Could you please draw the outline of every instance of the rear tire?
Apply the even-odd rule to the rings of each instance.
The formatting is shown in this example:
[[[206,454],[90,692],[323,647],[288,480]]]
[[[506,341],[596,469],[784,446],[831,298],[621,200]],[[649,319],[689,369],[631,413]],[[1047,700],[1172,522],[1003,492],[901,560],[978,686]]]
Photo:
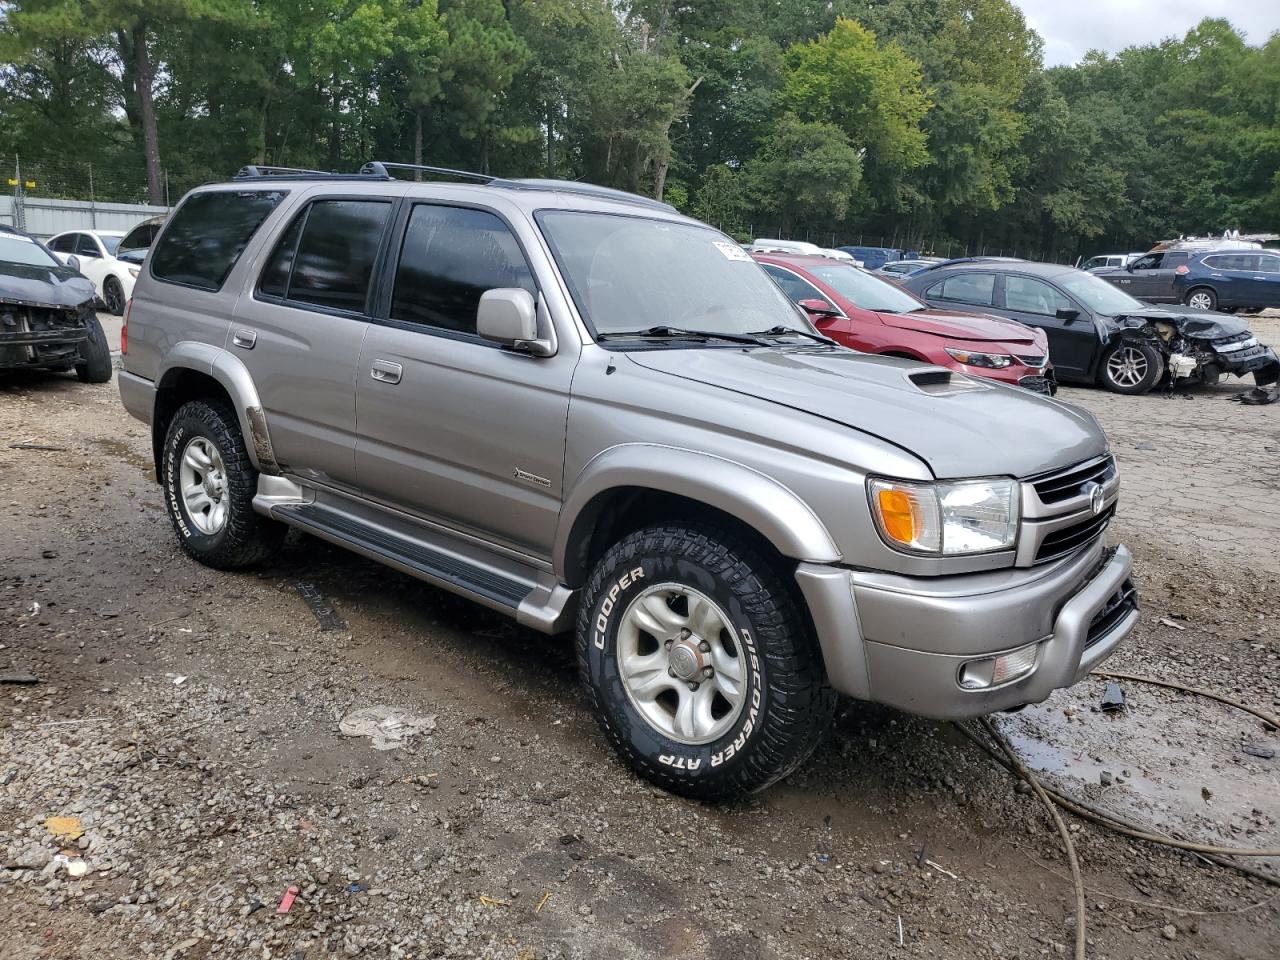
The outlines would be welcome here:
[[[95,315],[89,321],[89,337],[81,346],[82,361],[74,366],[80,382],[88,383],[104,383],[110,381],[112,374],[112,362],[104,331],[98,319]]]
[[[1098,375],[1101,384],[1111,391],[1122,394],[1135,395],[1146,393],[1159,382],[1164,372],[1164,359],[1155,348],[1144,342],[1121,340],[1104,354]]]
[[[577,645],[580,671],[591,705],[608,739],[631,768],[667,791],[705,800],[759,791],[789,774],[808,758],[830,724],[835,700],[812,628],[792,586],[757,548],[741,537],[713,526],[672,524],[633,532],[609,549],[595,567],[578,610]]]
[[[1215,292],[1207,287],[1198,287],[1189,290],[1184,299],[1184,304],[1190,308],[1209,311],[1216,310],[1218,305]]]
[[[236,416],[226,403],[212,398],[188,402],[179,408],[170,423],[162,451],[161,471],[166,507],[183,550],[200,563],[219,569],[236,569],[260,563],[278,551],[288,530],[284,525],[255,513],[252,506],[259,474],[250,461]]]

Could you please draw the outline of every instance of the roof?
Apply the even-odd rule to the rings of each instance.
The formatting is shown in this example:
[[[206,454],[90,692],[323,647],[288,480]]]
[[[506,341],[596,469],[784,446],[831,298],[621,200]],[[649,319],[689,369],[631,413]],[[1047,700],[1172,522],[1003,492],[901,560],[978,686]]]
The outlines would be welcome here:
[[[958,272],[990,272],[995,271],[1000,273],[1052,277],[1076,271],[1071,265],[1017,260],[1009,258],[988,258],[986,259],[968,259],[932,264],[929,269],[914,274],[912,279],[937,274],[943,271]]]

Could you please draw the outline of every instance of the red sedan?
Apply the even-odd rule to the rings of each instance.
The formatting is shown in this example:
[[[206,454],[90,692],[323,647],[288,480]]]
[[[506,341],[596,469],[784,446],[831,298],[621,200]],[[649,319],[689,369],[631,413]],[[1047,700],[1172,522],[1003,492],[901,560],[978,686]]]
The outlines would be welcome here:
[[[804,308],[820,331],[844,345],[864,352],[919,360],[1053,395],[1057,386],[1049,358],[1046,332],[1008,319],[985,314],[934,309],[895,284],[848,264],[816,256],[769,254],[752,255],[796,304]]]

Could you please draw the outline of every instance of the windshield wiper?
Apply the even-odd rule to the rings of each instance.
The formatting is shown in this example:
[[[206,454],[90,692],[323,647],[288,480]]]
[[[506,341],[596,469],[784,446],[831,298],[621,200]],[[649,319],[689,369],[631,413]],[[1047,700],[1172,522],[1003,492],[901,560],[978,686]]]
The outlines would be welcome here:
[[[767,346],[765,342],[753,335],[728,333],[713,331],[680,328],[663,325],[659,325],[636,331],[607,332],[597,335],[596,341],[638,339],[685,339],[708,340],[714,339],[757,346]]]
[[[805,337],[821,343],[832,345],[838,345],[836,341],[823,335],[787,326],[778,325],[766,330],[760,331],[753,331],[751,335],[757,337],[769,337],[774,338],[789,335],[795,335]]]

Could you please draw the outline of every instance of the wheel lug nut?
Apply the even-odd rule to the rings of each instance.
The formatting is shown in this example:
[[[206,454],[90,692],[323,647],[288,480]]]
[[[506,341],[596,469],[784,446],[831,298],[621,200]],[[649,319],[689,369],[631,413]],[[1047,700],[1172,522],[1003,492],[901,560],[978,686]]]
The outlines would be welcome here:
[[[674,643],[674,639],[668,639],[665,641],[664,646],[666,649],[670,649]]]
[[[709,678],[713,675],[714,671],[713,667],[709,666],[703,668],[702,675],[703,673],[704,678]]]
[[[691,631],[687,628],[681,628],[680,633],[680,640],[688,639],[691,635]]]
[[[699,683],[695,681],[688,682],[688,687],[690,691],[696,691],[699,687]]]
[[[710,644],[706,640],[699,642],[699,650],[704,653],[709,653],[711,650]]]

